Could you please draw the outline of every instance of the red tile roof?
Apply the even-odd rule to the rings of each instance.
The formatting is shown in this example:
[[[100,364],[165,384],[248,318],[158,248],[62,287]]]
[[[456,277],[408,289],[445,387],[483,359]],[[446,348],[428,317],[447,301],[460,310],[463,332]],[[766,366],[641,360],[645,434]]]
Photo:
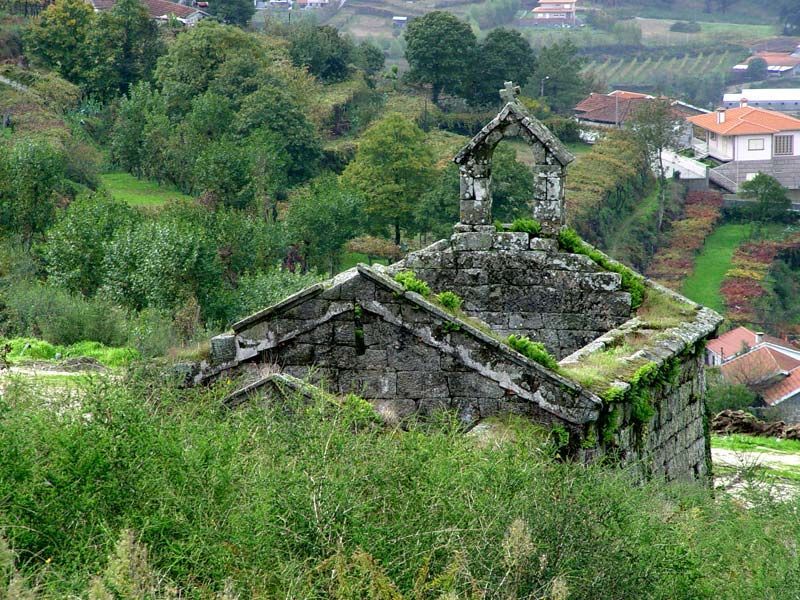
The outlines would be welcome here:
[[[740,356],[722,365],[720,369],[724,377],[729,381],[756,387],[768,385],[772,387],[774,378],[784,376],[788,372],[800,367],[800,361],[768,347],[763,346],[757,349]]]
[[[626,98],[626,99],[639,98],[653,98],[653,96],[641,93],[628,91],[624,90],[614,90],[608,94],[608,96]]]
[[[165,0],[143,0],[146,7],[151,18],[156,19],[173,15],[178,18],[185,19],[197,13],[202,13],[203,11],[193,7],[183,5]],[[115,4],[115,0],[91,0],[91,3],[96,10],[100,11],[112,9]]]
[[[787,377],[783,378],[776,383],[772,385],[760,392],[761,396],[766,404],[771,406],[799,393],[800,393],[800,368],[796,368],[791,371]]]
[[[759,52],[748,58],[744,64],[748,64],[754,60],[759,59],[764,59],[768,66],[785,66],[794,67],[800,64],[800,57],[793,56],[789,53],[773,52]]]
[[[614,124],[624,123],[641,103],[647,101],[648,97],[634,97],[630,98],[620,95],[614,96],[594,93],[579,103],[575,108],[576,116],[589,121]]]
[[[723,334],[707,343],[707,349],[722,357],[730,357],[739,353],[745,348],[753,348],[756,344],[756,334],[745,327],[738,327]]]
[[[755,107],[740,107],[725,110],[725,121],[717,124],[718,116],[715,112],[693,116],[687,120],[704,129],[723,135],[769,134],[784,131],[800,131],[800,120],[782,113]]]

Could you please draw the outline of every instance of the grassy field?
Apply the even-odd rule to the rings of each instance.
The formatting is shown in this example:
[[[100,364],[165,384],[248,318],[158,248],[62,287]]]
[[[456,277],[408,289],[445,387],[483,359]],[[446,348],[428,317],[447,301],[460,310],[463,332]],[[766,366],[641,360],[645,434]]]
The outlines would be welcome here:
[[[704,247],[696,259],[694,272],[684,281],[683,290],[684,295],[697,302],[723,313],[725,308],[720,291],[720,287],[727,271],[730,269],[732,256],[737,247],[749,237],[752,227],[748,224],[725,224],[717,228],[706,240]]]
[[[106,173],[101,175],[101,179],[104,186],[114,198],[133,206],[159,206],[170,200],[191,200],[190,196],[185,195],[173,187],[161,185],[155,182],[139,179],[128,173]]]
[[[800,453],[800,441],[783,439],[768,437],[760,437],[738,434],[724,436],[712,435],[712,447],[736,451],[759,452],[774,452],[791,453],[796,454]]]
[[[695,33],[682,33],[670,31],[670,27],[676,21],[668,19],[636,18],[635,22],[642,28],[643,40],[644,45],[671,45],[704,44],[712,45],[716,43],[725,42],[748,44],[760,39],[773,36],[779,33],[777,25],[761,25],[715,22],[699,22],[702,31]]]

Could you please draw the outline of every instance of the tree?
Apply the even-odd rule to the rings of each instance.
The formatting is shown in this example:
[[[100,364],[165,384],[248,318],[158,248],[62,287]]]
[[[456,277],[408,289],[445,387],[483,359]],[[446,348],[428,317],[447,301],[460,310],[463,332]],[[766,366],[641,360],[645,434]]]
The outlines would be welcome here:
[[[787,194],[787,190],[774,178],[763,173],[758,173],[754,178],[743,183],[740,187],[740,196],[756,200],[751,209],[751,214],[753,219],[759,222],[779,221],[785,220],[791,207],[791,202]]]
[[[529,44],[518,31],[499,28],[491,31],[478,47],[472,69],[472,74],[462,93],[472,105],[496,105],[499,100],[498,91],[505,81],[511,80],[522,86],[526,84],[535,68],[535,56]]]
[[[338,267],[342,248],[345,243],[362,232],[364,201],[358,193],[341,185],[334,176],[325,176],[316,180],[291,199],[286,221],[289,238],[303,245],[307,254],[318,261],[326,263],[331,275],[335,274]]]
[[[332,26],[318,26],[305,20],[292,28],[289,35],[290,43],[289,51],[293,62],[296,66],[307,67],[310,73],[327,83],[341,81],[347,78],[349,70],[349,64],[356,56],[356,48],[350,39],[342,35]]]
[[[53,223],[56,213],[56,203],[58,192],[64,180],[64,163],[63,156],[47,142],[23,139],[15,144],[11,149],[0,154],[0,219],[6,231],[21,235],[25,250],[30,249],[34,237],[43,232]]]
[[[363,40],[356,49],[354,60],[357,66],[363,70],[368,76],[372,76],[378,73],[383,69],[385,62],[385,56],[383,50],[368,40]]]
[[[425,142],[425,133],[411,121],[398,114],[391,114],[369,127],[359,145],[354,159],[345,170],[342,176],[345,183],[362,193],[367,202],[366,211],[377,228],[393,227],[395,244],[400,244],[401,229],[414,227],[414,215],[416,207],[429,187],[434,173],[434,157]]]
[[[673,111],[670,100],[665,98],[657,98],[640,103],[628,125],[629,130],[643,151],[650,166],[658,168],[659,192],[659,207],[657,221],[657,231],[661,230],[663,222],[668,186],[663,158],[663,152],[667,149],[676,148],[684,126],[684,121]]]
[[[220,19],[225,23],[242,27],[246,26],[255,13],[255,8],[254,3],[250,0],[219,0],[209,3],[209,12]]]
[[[797,35],[800,31],[800,4],[795,0],[784,0],[780,10],[780,15],[783,25],[783,29],[784,35]]]
[[[215,205],[220,204],[231,207],[243,208],[249,205],[252,199],[248,186],[250,173],[249,168],[249,160],[241,144],[230,138],[224,138],[207,144],[196,159],[193,178],[196,192],[205,195],[213,199]]]
[[[49,282],[66,289],[73,293],[80,293],[86,296],[92,296],[104,280],[103,263],[106,247],[118,230],[129,228],[140,219],[140,214],[125,204],[97,194],[79,199],[71,203],[60,220],[48,232],[47,240],[43,247],[43,254]]]
[[[527,95],[539,98],[540,94],[553,111],[563,113],[571,113],[573,108],[587,93],[588,85],[581,75],[585,60],[577,52],[577,48],[571,40],[567,40],[542,48],[538,56],[538,68],[528,87]]]
[[[30,52],[45,66],[56,71],[65,78],[75,83],[81,82],[86,64],[85,48],[87,36],[95,16],[90,4],[84,0],[58,0],[43,11],[39,18],[34,20],[27,31],[26,42]]]
[[[139,0],[118,0],[110,11],[100,13],[94,21],[87,37],[87,60],[89,64],[85,77],[85,83],[90,93],[101,98],[107,98],[127,91],[136,82],[150,77],[164,48],[157,25],[150,17],[146,6]]]
[[[409,76],[412,80],[430,84],[433,103],[438,103],[439,97],[442,91],[455,93],[459,92],[471,66],[476,47],[476,38],[469,25],[450,13],[439,11],[434,11],[411,21],[407,27],[405,37],[407,45],[405,55],[411,68]]]
[[[753,81],[766,79],[768,75],[768,63],[762,58],[755,58],[748,63],[746,73],[747,79]]]

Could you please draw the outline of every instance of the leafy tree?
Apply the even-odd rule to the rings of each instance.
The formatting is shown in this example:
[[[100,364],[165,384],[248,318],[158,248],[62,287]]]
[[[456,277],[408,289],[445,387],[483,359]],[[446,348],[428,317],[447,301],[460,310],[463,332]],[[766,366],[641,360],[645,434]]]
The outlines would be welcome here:
[[[242,27],[246,26],[255,13],[255,7],[253,2],[249,0],[217,0],[219,1],[209,3],[209,12],[220,19],[225,23],[235,25]]]
[[[367,201],[366,210],[374,225],[379,228],[392,227],[396,244],[400,243],[401,228],[413,228],[415,210],[422,197],[429,188],[433,176],[434,158],[426,144],[424,132],[412,122],[398,114],[390,114],[370,127],[365,133],[359,145],[354,159],[345,170],[342,176],[346,183],[363,194]]]
[[[102,98],[107,98],[120,93],[125,93],[132,85],[141,80],[149,78],[164,47],[157,26],[151,18],[145,5],[139,0],[118,0],[111,10],[100,13],[94,21],[87,38],[87,60],[89,64],[85,78],[85,83],[90,93]]]
[[[659,206],[657,228],[659,232],[662,226],[668,190],[663,154],[664,150],[676,147],[681,134],[684,122],[673,110],[669,99],[657,98],[640,104],[632,118],[628,122],[628,128],[646,156],[648,163],[657,167],[659,183]]]
[[[50,283],[57,285],[73,293],[80,293],[87,296],[93,295],[102,283],[104,278],[103,263],[106,247],[118,230],[131,228],[140,218],[138,213],[125,204],[100,195],[95,195],[81,198],[71,203],[60,220],[48,232],[47,240],[41,249]]]
[[[531,169],[517,160],[515,150],[505,145],[498,145],[495,150],[493,157],[492,180],[492,209],[493,217],[504,222],[510,222],[517,218],[531,216],[531,201],[533,197],[534,187],[533,175]]]
[[[505,81],[512,80],[522,86],[527,83],[535,67],[535,56],[529,44],[518,31],[499,28],[491,31],[479,45],[476,54],[471,78],[462,93],[473,105],[483,105],[496,104],[499,100],[498,91]]]
[[[82,79],[86,65],[85,48],[87,36],[95,16],[90,4],[84,0],[58,0],[43,11],[39,18],[34,20],[28,29],[25,40],[30,52],[45,66],[56,71],[65,78],[78,84]]]
[[[786,190],[777,179],[763,173],[758,173],[754,178],[741,184],[739,193],[744,197],[756,200],[751,209],[752,218],[757,221],[764,222],[785,220],[788,216],[791,203]]]
[[[451,162],[433,178],[430,188],[414,208],[415,229],[426,234],[431,233],[437,238],[444,238],[450,234],[453,226],[459,220],[459,202],[460,192],[458,166]]]
[[[363,231],[363,218],[364,202],[359,194],[341,185],[334,176],[325,176],[315,181],[292,198],[286,220],[288,235],[291,239],[303,245],[307,254],[328,267],[332,275],[337,271],[343,245]]]
[[[750,61],[747,66],[746,77],[751,81],[767,79],[768,73],[768,63],[762,58],[757,58]]]
[[[800,5],[794,0],[783,0],[780,10],[780,15],[783,25],[784,35],[797,35],[800,30]]]
[[[528,95],[538,97],[543,90],[543,98],[553,111],[561,113],[571,112],[573,107],[587,94],[588,88],[586,81],[581,77],[581,71],[584,65],[584,60],[577,52],[577,48],[570,39],[543,48],[539,53],[537,61],[538,68],[533,79],[529,84]]]
[[[307,67],[309,72],[325,82],[334,82],[344,80],[348,74],[348,66],[352,60],[356,58],[356,48],[350,39],[340,34],[336,28],[327,25],[319,26],[307,21],[303,21],[291,29],[289,38],[290,42],[289,51],[293,62],[296,66]]]
[[[242,100],[242,105],[235,122],[237,132],[242,138],[261,130],[269,132],[271,143],[281,152],[290,159],[287,169],[287,180],[291,185],[308,180],[316,171],[322,155],[320,139],[314,127],[296,101],[286,90],[273,86],[264,86]]]
[[[196,192],[210,197],[214,202],[225,206],[243,208],[249,204],[252,198],[248,192],[249,174],[249,161],[243,147],[235,140],[228,138],[225,138],[208,143],[195,162],[194,175],[195,188]]]
[[[9,150],[4,151],[0,147],[0,219],[6,231],[21,235],[24,248],[29,249],[35,236],[45,231],[55,219],[57,195],[64,181],[64,163],[63,156],[47,142],[22,139]]]
[[[143,82],[132,87],[127,95],[121,99],[118,106],[117,115],[112,128],[110,139],[110,154],[112,162],[127,171],[141,175],[148,157],[144,152],[144,136],[148,118],[151,114],[163,112],[163,104],[160,97],[148,83]]]
[[[384,68],[385,60],[385,56],[383,50],[368,40],[363,40],[356,49],[354,59],[357,66],[363,70],[366,74],[371,76],[377,74]]]
[[[432,85],[432,101],[436,104],[442,91],[455,93],[459,92],[471,66],[476,47],[476,38],[469,25],[450,13],[439,11],[434,11],[411,21],[406,29],[405,37],[407,44],[405,56],[411,68],[409,76],[412,80]]]

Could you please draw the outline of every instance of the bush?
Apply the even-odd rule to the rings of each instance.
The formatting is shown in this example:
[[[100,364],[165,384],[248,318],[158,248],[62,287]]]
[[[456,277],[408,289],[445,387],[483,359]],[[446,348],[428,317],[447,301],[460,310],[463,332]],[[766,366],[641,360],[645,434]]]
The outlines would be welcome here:
[[[575,143],[581,141],[580,132],[581,131],[578,122],[571,118],[553,117],[546,120],[544,123],[553,134],[565,143]]]
[[[5,306],[0,334],[5,337],[23,336],[41,338],[53,344],[67,345],[86,340],[94,340],[109,346],[123,346],[127,342],[128,332],[127,312],[102,299],[87,299],[81,296],[74,296],[60,288],[36,283],[21,283],[4,288],[0,297]]]
[[[511,348],[530,359],[552,370],[558,370],[558,363],[554,356],[551,354],[541,342],[534,342],[525,336],[520,336],[512,334],[506,339],[507,343]]]
[[[509,227],[509,231],[516,232],[524,232],[534,236],[541,234],[541,225],[536,219],[518,218],[513,221]]]
[[[724,381],[716,385],[709,386],[706,401],[708,410],[713,416],[724,410],[747,410],[757,404],[757,395],[742,384],[731,384]]]
[[[670,26],[670,31],[674,32],[687,33],[699,33],[702,29],[700,24],[694,21],[685,22],[677,21]]]
[[[460,309],[463,302],[463,299],[456,294],[450,291],[445,291],[436,295],[436,299],[446,308],[451,311],[456,311]]]
[[[293,273],[285,269],[275,268],[270,270],[251,275],[245,275],[239,281],[238,287],[233,297],[233,301],[230,321],[233,322],[241,319],[259,310],[272,305],[282,300],[287,296],[312,285],[324,279],[323,276],[314,271],[303,273]]]
[[[393,279],[398,282],[408,291],[415,292],[425,297],[430,296],[430,289],[427,283],[417,278],[413,271],[408,270],[397,273]]]

